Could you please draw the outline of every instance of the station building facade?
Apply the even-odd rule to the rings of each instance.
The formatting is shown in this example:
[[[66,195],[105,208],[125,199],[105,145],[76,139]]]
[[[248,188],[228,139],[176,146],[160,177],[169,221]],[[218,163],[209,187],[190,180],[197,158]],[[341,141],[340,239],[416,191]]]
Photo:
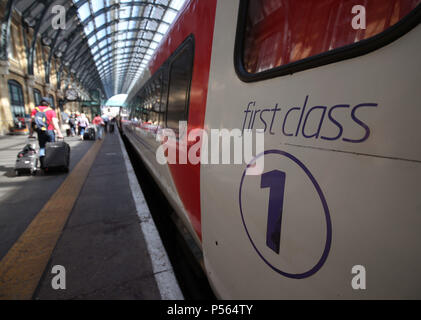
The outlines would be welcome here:
[[[81,110],[81,101],[71,102],[65,100],[65,92],[69,89],[73,89],[85,98],[89,97],[84,89],[65,66],[59,76],[58,71],[61,63],[60,58],[53,56],[50,65],[50,71],[47,76],[46,60],[49,54],[50,47],[42,45],[40,37],[36,39],[32,75],[28,70],[29,57],[27,47],[32,44],[35,29],[23,27],[21,13],[14,9],[10,10],[10,17],[6,17],[7,11],[7,1],[0,1],[0,13],[2,45],[0,49],[0,135],[22,132],[28,132],[27,127],[31,110],[40,103],[41,97],[49,97],[51,102],[55,107],[61,122],[61,112],[77,112]],[[6,28],[10,28],[8,38]],[[26,130],[24,125],[23,118],[26,122]]]

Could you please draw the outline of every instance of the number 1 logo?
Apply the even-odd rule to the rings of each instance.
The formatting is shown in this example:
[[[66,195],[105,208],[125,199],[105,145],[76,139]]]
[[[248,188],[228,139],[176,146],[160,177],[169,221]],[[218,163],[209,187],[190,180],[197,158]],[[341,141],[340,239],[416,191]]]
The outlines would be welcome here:
[[[280,246],[281,220],[282,221],[283,206],[285,186],[286,174],[283,172],[278,170],[275,170],[262,174],[261,179],[261,188],[270,188],[269,197],[268,218],[267,222],[266,245],[276,253],[279,254]]]
[[[309,277],[317,272],[323,265],[327,259],[329,254],[332,240],[332,226],[329,209],[326,200],[318,183],[307,167],[298,159],[290,153],[280,150],[273,149],[264,151],[251,160],[247,165],[242,174],[239,189],[239,208],[243,225],[248,238],[251,244],[258,255],[266,264],[276,272],[286,277],[297,279],[301,279]],[[292,174],[288,170],[289,180],[300,179],[302,185],[308,188],[315,188],[306,196],[312,196],[320,199],[320,206],[317,208],[309,208],[307,214],[321,214],[320,218],[324,220],[326,228],[325,235],[319,234],[321,240],[325,237],[324,247],[319,259],[313,266],[306,271],[292,272],[286,272],[281,269],[286,256],[290,256],[295,253],[290,249],[286,251],[282,258],[280,254],[281,230],[285,193],[286,173],[280,170],[272,170],[262,174],[260,180],[260,190],[259,187],[259,178],[248,180],[245,178],[250,176],[245,174],[260,157],[271,157],[273,162],[278,157],[291,161],[300,168],[305,175],[303,176],[297,176],[292,167]],[[264,225],[264,216],[259,215],[260,211],[255,209],[258,204],[263,205],[268,202],[268,206],[266,230],[266,246],[278,255],[276,258],[266,251],[261,251],[253,239],[253,237],[263,241],[264,231],[260,227],[256,229],[256,218]],[[288,199],[288,208],[300,207],[293,201],[303,201],[299,198]],[[269,188],[269,201],[265,198],[263,189]],[[247,226],[247,218],[253,218],[248,222],[253,225],[251,234]],[[243,184],[248,184],[248,191],[243,191]],[[307,244],[311,250],[315,247],[313,243]],[[251,189],[251,186],[257,187],[258,193],[255,189]],[[304,184],[307,179],[312,183]],[[305,223],[304,219],[300,223]],[[284,227],[284,234],[286,230]]]

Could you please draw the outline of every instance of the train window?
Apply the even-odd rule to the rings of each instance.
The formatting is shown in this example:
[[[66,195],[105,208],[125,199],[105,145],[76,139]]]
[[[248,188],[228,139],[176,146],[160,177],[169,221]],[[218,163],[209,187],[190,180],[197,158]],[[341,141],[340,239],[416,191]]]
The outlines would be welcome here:
[[[235,53],[235,66],[238,76],[244,81],[254,81],[295,72],[367,53],[395,40],[418,24],[420,20],[420,6],[421,0],[396,0],[392,1],[376,0],[363,1],[364,7],[361,6],[362,2],[357,0],[334,0],[312,1],[277,0],[241,0],[237,29],[237,35]]]
[[[166,120],[167,127],[172,129],[178,134],[179,121],[188,121],[188,112],[190,89],[193,67],[193,60],[194,50],[193,37],[189,37],[180,47],[176,52],[172,58],[171,56],[169,67],[169,83]]]
[[[162,126],[164,120],[162,115],[163,113],[161,106],[162,96],[162,72],[158,72],[147,82],[135,99],[132,107],[134,111],[133,116],[142,123],[147,123],[152,124],[158,126],[158,125]]]

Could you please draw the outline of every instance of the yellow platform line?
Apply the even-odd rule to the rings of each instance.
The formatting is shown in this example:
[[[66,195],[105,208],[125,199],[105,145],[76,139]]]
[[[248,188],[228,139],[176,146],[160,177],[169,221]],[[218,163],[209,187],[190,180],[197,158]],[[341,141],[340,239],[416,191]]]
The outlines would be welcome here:
[[[36,289],[42,275],[46,267],[64,226],[71,212],[92,165],[102,145],[103,140],[97,140],[75,167],[65,180],[33,220],[24,232],[0,262],[0,300],[18,300],[31,299]]]

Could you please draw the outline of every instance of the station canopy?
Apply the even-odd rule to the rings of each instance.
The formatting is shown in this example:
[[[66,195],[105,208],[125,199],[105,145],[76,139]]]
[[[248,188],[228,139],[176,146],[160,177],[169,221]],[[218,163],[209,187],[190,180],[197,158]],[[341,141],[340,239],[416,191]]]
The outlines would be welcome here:
[[[140,1],[118,0],[38,0],[34,1],[22,0],[14,0],[14,6],[22,15],[22,20],[25,25],[31,28],[41,36],[42,44],[51,47],[50,53],[61,59],[64,64],[82,83],[87,89],[100,88],[107,98],[120,93],[127,93],[141,75],[163,37],[186,0],[154,0]],[[53,28],[53,19],[57,20],[58,14],[52,10],[55,5],[60,5],[65,8],[66,24],[65,30]]]
[[[105,104],[106,107],[125,107],[126,105],[127,94],[118,94],[108,99]]]

